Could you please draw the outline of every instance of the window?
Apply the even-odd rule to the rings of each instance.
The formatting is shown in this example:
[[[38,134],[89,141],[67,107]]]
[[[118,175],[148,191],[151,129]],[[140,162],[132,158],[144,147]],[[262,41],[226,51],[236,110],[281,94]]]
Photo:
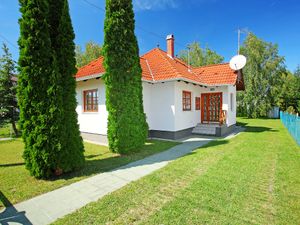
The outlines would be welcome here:
[[[191,92],[185,91],[183,91],[182,96],[183,111],[191,111]]]
[[[98,112],[98,90],[96,89],[92,90],[87,90],[83,92],[84,98],[84,112]]]
[[[230,107],[231,111],[234,111],[234,106],[233,97],[233,93],[230,93]]]
[[[195,97],[195,110],[200,110],[200,101],[201,103],[200,97]]]

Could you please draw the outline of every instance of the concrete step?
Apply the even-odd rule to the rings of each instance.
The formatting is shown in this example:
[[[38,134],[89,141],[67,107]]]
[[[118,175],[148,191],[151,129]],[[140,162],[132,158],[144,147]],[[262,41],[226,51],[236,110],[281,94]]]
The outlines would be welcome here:
[[[196,127],[219,127],[219,123],[205,123],[201,124],[203,123],[198,123]]]
[[[214,126],[205,126],[207,125],[202,126],[202,124],[198,125],[192,130],[193,135],[194,134],[197,134],[216,135],[216,127]]]
[[[192,134],[196,134],[207,135],[216,135],[216,132],[214,131],[192,131]]]

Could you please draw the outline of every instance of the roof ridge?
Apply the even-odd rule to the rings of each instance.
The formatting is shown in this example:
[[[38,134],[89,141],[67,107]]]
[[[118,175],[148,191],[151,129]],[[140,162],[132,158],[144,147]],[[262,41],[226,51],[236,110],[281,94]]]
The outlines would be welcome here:
[[[147,59],[145,59],[147,66],[149,70],[150,74],[152,78],[152,81],[155,81],[153,74],[153,73]]]
[[[193,66],[190,65],[190,66],[182,60],[176,57],[173,59],[177,60],[175,61],[181,64],[187,68],[187,69],[191,69],[189,68]]]
[[[139,57],[144,57],[150,53],[156,50],[162,50],[158,47],[154,48],[150,50]]]
[[[94,62],[102,58],[103,58],[105,57],[101,55],[101,56],[91,61],[87,64],[83,66],[77,68],[78,70],[87,66],[88,66]]]
[[[212,64],[195,67],[192,68],[196,69],[199,69],[203,67],[211,67],[216,66],[229,64],[229,62],[226,62],[222,63]]]
[[[180,75],[180,73],[176,70],[178,69],[174,68],[174,66],[170,63],[172,62],[168,62],[170,61],[166,59],[166,58],[161,52],[163,50],[159,49],[160,50],[162,50],[160,51],[159,52],[159,53],[164,60],[169,64],[174,72],[175,72],[176,76]],[[163,51],[165,54],[166,52]],[[168,55],[167,57],[169,57]]]
[[[179,58],[177,57],[172,58],[177,62],[186,67],[187,71],[188,72],[194,74],[191,70],[195,68],[191,65],[189,65],[185,62]],[[161,49],[158,50],[160,50],[166,54],[167,54],[167,52]]]

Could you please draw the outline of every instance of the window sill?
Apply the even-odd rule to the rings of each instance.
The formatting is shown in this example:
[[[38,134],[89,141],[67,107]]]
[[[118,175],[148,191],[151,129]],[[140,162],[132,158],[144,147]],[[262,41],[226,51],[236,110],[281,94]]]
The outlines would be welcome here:
[[[84,111],[81,113],[88,114],[96,114],[100,111]]]

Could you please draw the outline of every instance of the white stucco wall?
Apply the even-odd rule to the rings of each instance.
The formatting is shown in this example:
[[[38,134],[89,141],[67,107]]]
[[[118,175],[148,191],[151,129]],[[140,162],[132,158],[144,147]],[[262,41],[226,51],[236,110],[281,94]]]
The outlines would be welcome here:
[[[80,127],[80,131],[83,132],[107,135],[107,121],[108,113],[106,109],[105,100],[105,90],[104,81],[101,79],[91,79],[84,82],[82,81],[77,82],[76,94],[77,102],[77,106],[76,110],[78,115],[78,120]],[[83,91],[92,89],[98,89],[98,112],[84,112],[83,103]]]
[[[78,104],[76,110],[78,114],[78,120],[80,127],[80,131],[90,133],[100,134],[107,135],[107,123],[108,113],[106,109],[105,100],[105,88],[104,81],[100,79],[92,79],[84,82],[83,81],[77,82],[77,86],[76,90],[77,96],[77,102]],[[175,109],[174,104],[175,100],[174,89],[174,82],[161,83],[155,84],[150,84],[146,82],[143,82],[143,98],[144,110],[146,114],[149,129],[154,130],[175,131]],[[86,90],[90,90],[92,89],[98,89],[98,112],[84,112],[83,107],[83,92]]]
[[[174,94],[175,82],[167,82],[163,83],[151,84],[143,82],[143,90],[144,110],[146,114],[149,127],[150,130],[173,131],[175,131],[175,96]]]
[[[227,117],[227,121],[226,121],[228,126],[230,126],[234,124],[236,124],[236,87],[232,85],[228,86],[228,93],[227,98],[228,106]],[[230,94],[232,94],[233,98],[232,99],[232,103],[230,100]],[[231,104],[233,104],[232,106],[231,108]]]
[[[175,82],[175,93],[174,91],[175,97],[175,116],[176,120],[175,121],[175,125],[176,131],[194,127],[199,123],[200,123],[201,115],[201,110],[195,110],[195,97],[201,97],[201,87],[197,85],[195,85],[188,83],[188,84],[184,82]],[[183,111],[182,106],[182,93],[183,91],[187,91],[191,92],[191,111]]]
[[[227,86],[215,87],[201,87],[198,85],[194,85],[190,83],[180,82],[175,82],[175,92],[176,98],[175,103],[175,119],[176,117],[175,124],[176,130],[180,130],[190,128],[195,126],[199,123],[201,122],[201,110],[195,110],[195,97],[201,97],[202,92],[203,93],[211,93],[222,92],[222,96],[223,102],[222,107],[223,111],[228,109],[228,88]],[[183,111],[182,108],[182,92],[184,91],[189,91],[191,92],[192,102],[191,100],[192,106],[191,111]],[[232,121],[231,118],[230,121]]]
[[[201,120],[201,110],[195,110],[195,97],[201,97],[201,93],[222,92],[223,104],[222,106],[223,110],[227,110],[227,125],[229,126],[236,123],[236,95],[235,86],[209,87],[205,88],[198,85],[194,85],[190,83],[171,81],[170,82],[151,84],[143,81],[143,94],[144,110],[146,114],[148,124],[150,130],[170,131],[178,131],[196,126]],[[107,135],[107,120],[108,114],[105,103],[105,90],[104,81],[101,79],[92,79],[90,80],[77,82],[77,89],[76,87],[78,105],[76,110],[78,114],[78,119],[80,126],[80,131],[84,132]],[[98,89],[98,112],[83,112],[83,90]],[[190,91],[192,94],[192,107],[191,111],[182,111],[182,91]],[[230,108],[230,93],[233,93],[233,112]]]

